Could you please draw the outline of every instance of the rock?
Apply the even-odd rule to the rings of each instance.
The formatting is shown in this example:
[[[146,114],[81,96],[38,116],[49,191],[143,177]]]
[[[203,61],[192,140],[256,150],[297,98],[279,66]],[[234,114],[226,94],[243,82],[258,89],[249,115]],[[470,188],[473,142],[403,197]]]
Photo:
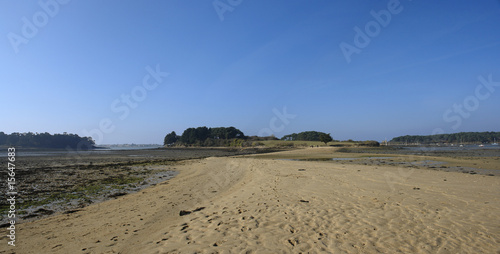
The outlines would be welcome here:
[[[181,216],[187,215],[193,213],[191,211],[181,210],[179,214]]]
[[[195,212],[200,211],[206,208],[204,207],[200,207],[192,211]]]

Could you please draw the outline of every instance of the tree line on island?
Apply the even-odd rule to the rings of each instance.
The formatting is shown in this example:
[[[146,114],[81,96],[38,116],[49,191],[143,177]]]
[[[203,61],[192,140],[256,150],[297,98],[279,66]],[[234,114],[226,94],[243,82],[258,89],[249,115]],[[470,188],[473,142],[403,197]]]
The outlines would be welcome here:
[[[255,136],[247,136],[240,130],[234,127],[226,127],[208,128],[204,126],[203,127],[191,128],[186,129],[180,136],[173,131],[165,136],[164,141],[164,145],[169,146],[200,146],[211,147],[216,146],[220,147],[227,146],[238,146],[236,147],[263,145],[258,141],[275,140],[279,140],[279,139],[274,136],[261,137]],[[306,131],[308,132],[295,133],[285,136],[281,140],[286,141],[320,141],[326,143],[333,141],[331,135],[326,133],[313,131]]]
[[[500,132],[461,132],[459,133],[446,134],[426,135],[411,135],[401,136],[393,138],[390,142],[392,143],[409,144],[433,144],[438,143],[451,144],[486,143],[490,143],[497,142],[500,138]]]
[[[314,131],[304,131],[306,132],[295,133],[283,136],[280,140],[291,141],[320,141],[325,143],[326,144],[329,142],[333,141],[331,135],[326,133]]]
[[[180,137],[174,131],[166,135],[164,139],[164,145],[170,145],[179,144],[183,145],[206,146],[229,146],[231,142],[236,143],[240,142],[240,140],[244,140],[248,138],[238,129],[234,127],[228,127],[208,128],[204,126],[203,127],[191,128],[186,129]]]
[[[16,132],[9,134],[5,134],[4,132],[0,132],[0,146],[28,147],[37,148],[41,148],[64,149],[68,148],[85,150],[95,148],[95,143],[91,137],[81,137],[75,134],[70,134],[66,133],[61,134],[39,133],[34,133],[30,132],[26,133],[20,133]]]

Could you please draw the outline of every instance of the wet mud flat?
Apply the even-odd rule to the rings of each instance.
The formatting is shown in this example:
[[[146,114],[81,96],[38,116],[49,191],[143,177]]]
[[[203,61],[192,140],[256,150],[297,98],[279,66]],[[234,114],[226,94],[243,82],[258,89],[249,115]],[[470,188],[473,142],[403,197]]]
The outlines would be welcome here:
[[[372,165],[375,166],[390,166],[406,168],[417,168],[435,170],[450,172],[458,172],[470,174],[476,174],[490,176],[500,176],[500,170],[496,169],[487,168],[482,168],[476,163],[474,163],[474,167],[468,166],[461,166],[444,161],[438,160],[423,159],[409,158],[409,159],[398,157],[385,157],[383,158],[372,157],[368,158],[348,158],[345,160],[335,160],[335,158],[331,161],[336,161],[337,163],[344,164]]]
[[[15,176],[16,180],[15,187],[17,192],[16,203],[16,218],[18,223],[42,218],[60,212],[71,213],[90,204],[107,200],[128,194],[165,181],[177,175],[176,166],[188,163],[188,160],[210,157],[217,157],[272,152],[276,150],[266,149],[183,148],[129,150],[97,150],[76,152],[70,151],[24,150],[17,148]],[[9,206],[6,199],[0,199],[0,226],[7,226]],[[7,190],[7,172],[3,171],[0,184],[0,189]],[[1,165],[7,165],[7,157],[0,157]]]
[[[500,148],[486,149],[476,148],[478,149],[463,149],[457,148],[443,149],[432,147],[414,147],[410,148],[384,147],[379,148],[347,148],[339,149],[338,152],[353,154],[352,158],[342,158],[341,160],[331,159],[342,164],[357,164],[379,166],[391,166],[407,168],[419,168],[451,172],[458,172],[470,174],[476,174],[488,176],[500,176]]]
[[[500,176],[500,148],[493,147],[485,149],[479,148],[472,148],[462,149],[458,147],[453,148],[419,147],[404,148],[394,147],[378,147],[374,148],[360,147],[345,147],[341,148],[320,148],[317,150],[312,149],[301,153],[283,153],[278,156],[271,154],[258,155],[257,157],[284,160],[307,161],[322,161],[332,163],[350,165],[389,166],[397,168],[414,168],[453,172],[459,172],[469,174],[477,174],[487,176]]]
[[[500,147],[492,147],[488,148],[472,147],[463,148],[457,147],[427,147],[423,146],[419,147],[406,147],[384,146],[373,148],[342,148],[338,149],[338,152],[353,153],[364,153],[387,154],[408,155],[431,156],[445,157],[458,158],[463,158],[500,157]]]

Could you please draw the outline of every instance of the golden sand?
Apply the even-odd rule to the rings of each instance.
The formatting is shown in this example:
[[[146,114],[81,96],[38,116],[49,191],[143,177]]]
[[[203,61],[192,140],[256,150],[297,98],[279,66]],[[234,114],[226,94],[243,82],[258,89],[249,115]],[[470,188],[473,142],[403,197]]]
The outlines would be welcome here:
[[[380,166],[348,165],[324,162],[272,160],[248,156],[235,158],[213,158],[195,160],[178,167],[179,175],[173,179],[148,189],[113,200],[93,205],[71,214],[61,214],[41,220],[18,225],[16,248],[10,248],[3,237],[0,252],[31,253],[404,253],[500,253],[500,178],[496,177],[421,169]],[[180,217],[181,210],[188,214]]]

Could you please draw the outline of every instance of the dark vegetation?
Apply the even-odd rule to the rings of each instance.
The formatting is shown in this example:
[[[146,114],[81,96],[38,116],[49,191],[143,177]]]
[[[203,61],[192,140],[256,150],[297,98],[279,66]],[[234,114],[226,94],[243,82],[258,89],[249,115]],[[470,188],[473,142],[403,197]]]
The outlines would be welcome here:
[[[409,135],[397,137],[393,138],[390,142],[399,143],[407,143],[412,144],[417,143],[421,144],[444,143],[491,143],[495,141],[496,138],[497,142],[500,138],[500,132],[459,132],[461,133],[446,134],[428,135],[424,136],[418,135]]]
[[[331,138],[330,134],[328,134],[322,133],[321,135],[320,133],[319,140],[324,143],[325,143],[325,145],[329,142],[333,141],[332,136]]]
[[[314,131],[304,131],[306,132],[295,133],[283,136],[280,140],[291,141],[320,141],[325,142],[321,140],[321,136],[323,135],[323,137],[330,136],[330,138],[331,138],[330,134]],[[329,141],[327,142],[329,142],[333,140],[333,139]]]
[[[203,127],[191,128],[186,129],[180,136],[173,131],[165,136],[164,141],[164,145],[171,147],[174,146],[180,147],[184,146],[205,147],[249,147],[262,146],[266,145],[262,141],[280,140],[273,135],[265,137],[251,136],[245,136],[242,131],[234,127],[226,127],[208,128],[204,126]],[[274,144],[276,147],[281,147],[311,146],[306,142],[323,142],[326,146],[329,142],[336,141],[332,138],[330,133],[326,133],[315,131],[304,131],[306,132],[295,133],[285,136],[280,139],[284,142]],[[356,141],[348,140],[347,143],[353,143],[348,145],[374,147],[380,146],[379,142],[375,141]],[[305,144],[297,144],[290,141],[305,141]],[[334,144],[331,146],[345,146],[342,144]]]
[[[379,147],[380,145],[380,143],[376,141],[368,140],[370,141],[362,141],[357,143],[358,146],[373,147]]]
[[[85,150],[94,148],[95,142],[89,137],[81,137],[75,134],[70,134],[66,133],[60,134],[38,133],[34,133],[30,132],[26,133],[21,133],[15,132],[11,134],[5,134],[4,132],[0,132],[0,146],[30,147],[37,148],[49,148],[58,149],[73,148],[73,149],[77,148],[81,150]]]
[[[249,147],[263,145],[258,141],[276,140],[280,140],[274,136],[261,137],[255,136],[247,136],[240,130],[234,127],[222,127],[210,128],[203,126],[204,127],[190,128],[186,129],[180,136],[173,131],[165,136],[164,141],[164,145],[169,146],[183,146],[206,147]]]
[[[208,147],[219,146],[221,147],[226,146],[243,146],[243,143],[248,139],[243,132],[238,129],[234,127],[226,127],[208,128],[204,126],[203,127],[191,128],[186,129],[180,137],[174,131],[166,135],[164,141],[164,145],[173,146],[173,145],[196,146],[204,146]]]
[[[245,136],[242,131],[234,127],[226,127],[208,128],[204,126],[203,127],[191,128],[186,129],[179,137],[174,131],[166,135],[164,139],[164,145],[171,146],[191,146],[214,147],[243,147],[264,145],[258,141],[279,140],[279,139],[272,135],[267,137],[249,136]],[[320,141],[326,143],[333,141],[333,140],[330,134],[314,131],[305,131],[307,132],[295,133],[285,136],[280,140],[287,141]],[[294,146],[294,144],[290,142],[289,146]],[[286,146],[286,142],[282,144]]]

